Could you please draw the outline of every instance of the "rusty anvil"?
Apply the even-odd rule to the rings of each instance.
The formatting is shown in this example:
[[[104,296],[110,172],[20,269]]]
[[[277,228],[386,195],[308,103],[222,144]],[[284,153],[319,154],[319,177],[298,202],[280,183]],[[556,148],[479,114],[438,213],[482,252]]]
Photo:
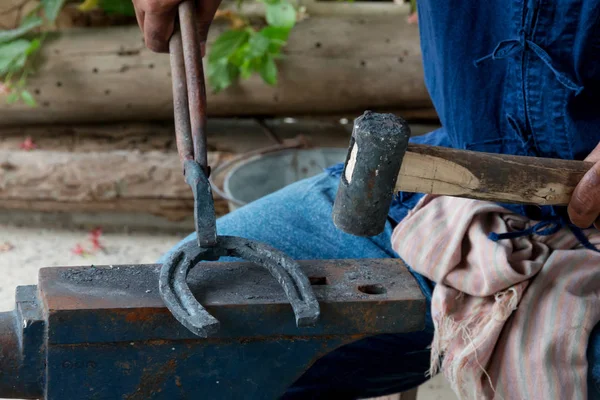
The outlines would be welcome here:
[[[506,203],[541,205],[567,205],[576,186],[593,164],[589,162],[486,153],[408,143],[411,135],[407,122],[392,114],[381,114],[367,111],[355,120],[348,153],[334,205],[333,222],[341,231],[358,236],[375,236],[383,231],[394,194],[400,191],[452,196]]]

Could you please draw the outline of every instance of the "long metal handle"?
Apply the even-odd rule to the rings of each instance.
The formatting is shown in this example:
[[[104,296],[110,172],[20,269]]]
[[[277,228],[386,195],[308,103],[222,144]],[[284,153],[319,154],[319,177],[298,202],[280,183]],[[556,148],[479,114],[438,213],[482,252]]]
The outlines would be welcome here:
[[[179,19],[183,48],[183,53],[186,72],[186,78],[190,119],[191,125],[191,134],[193,142],[194,156],[195,161],[203,168],[208,179],[209,173],[207,158],[206,133],[207,119],[206,115],[207,109],[205,80],[200,41],[196,22],[197,16],[195,9],[195,3],[191,0],[186,0],[179,7]]]
[[[206,132],[207,122],[206,111],[207,113],[206,90],[200,42],[197,27],[194,1],[188,0],[180,4],[178,9],[179,21],[179,28],[172,37],[170,43],[170,48],[174,103],[175,107],[175,121],[178,150],[182,161],[193,159],[199,164],[208,176],[209,172],[207,157]]]
[[[180,158],[182,163],[186,181],[191,187],[194,197],[194,210],[196,230],[199,247],[211,247],[216,245],[216,217],[210,184],[208,180],[210,173],[207,157],[206,134],[207,119],[206,114],[206,91],[200,43],[196,21],[196,16],[193,0],[187,0],[180,4],[178,11],[179,17],[178,26],[170,41],[170,53],[174,106],[174,115],[177,146]]]
[[[187,89],[186,76],[186,71],[184,61],[182,40],[180,31],[176,29],[169,43],[173,94],[175,131],[177,144],[177,148],[182,164],[187,160],[194,160],[194,150],[192,141]]]

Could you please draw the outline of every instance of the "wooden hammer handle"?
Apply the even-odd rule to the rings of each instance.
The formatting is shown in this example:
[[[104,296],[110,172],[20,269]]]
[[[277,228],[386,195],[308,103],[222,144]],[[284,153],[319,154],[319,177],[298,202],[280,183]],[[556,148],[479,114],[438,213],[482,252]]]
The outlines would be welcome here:
[[[462,197],[505,203],[516,203],[542,205],[567,205],[575,188],[584,175],[594,163],[579,161],[517,156],[459,150],[441,147],[415,144],[410,143],[404,157],[396,186],[397,191],[424,193]]]

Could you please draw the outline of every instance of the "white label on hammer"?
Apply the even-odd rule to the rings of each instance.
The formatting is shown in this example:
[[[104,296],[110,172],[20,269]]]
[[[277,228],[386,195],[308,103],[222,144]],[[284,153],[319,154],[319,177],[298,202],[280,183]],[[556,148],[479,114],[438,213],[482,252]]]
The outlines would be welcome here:
[[[351,183],[353,173],[356,162],[357,155],[358,149],[356,142],[355,142],[351,151],[350,157],[346,165],[345,172],[345,178],[348,183]]]

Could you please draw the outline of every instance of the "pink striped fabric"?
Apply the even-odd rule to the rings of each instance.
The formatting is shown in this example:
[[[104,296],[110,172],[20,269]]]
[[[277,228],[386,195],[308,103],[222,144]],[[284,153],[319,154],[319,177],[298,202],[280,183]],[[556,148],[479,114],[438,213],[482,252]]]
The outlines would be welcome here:
[[[525,229],[537,223],[514,214],[493,203],[452,197],[425,196],[413,211],[395,228],[392,238],[393,247],[405,262],[418,272],[436,282],[432,300],[432,316],[436,329],[432,349],[431,375],[441,370],[460,399],[558,400],[587,399],[586,375],[587,371],[586,348],[590,332],[600,318],[600,253],[584,248],[567,227],[550,236],[533,235],[494,242],[487,237],[490,232],[500,233]],[[600,232],[588,229],[586,235],[592,244],[600,245]]]

